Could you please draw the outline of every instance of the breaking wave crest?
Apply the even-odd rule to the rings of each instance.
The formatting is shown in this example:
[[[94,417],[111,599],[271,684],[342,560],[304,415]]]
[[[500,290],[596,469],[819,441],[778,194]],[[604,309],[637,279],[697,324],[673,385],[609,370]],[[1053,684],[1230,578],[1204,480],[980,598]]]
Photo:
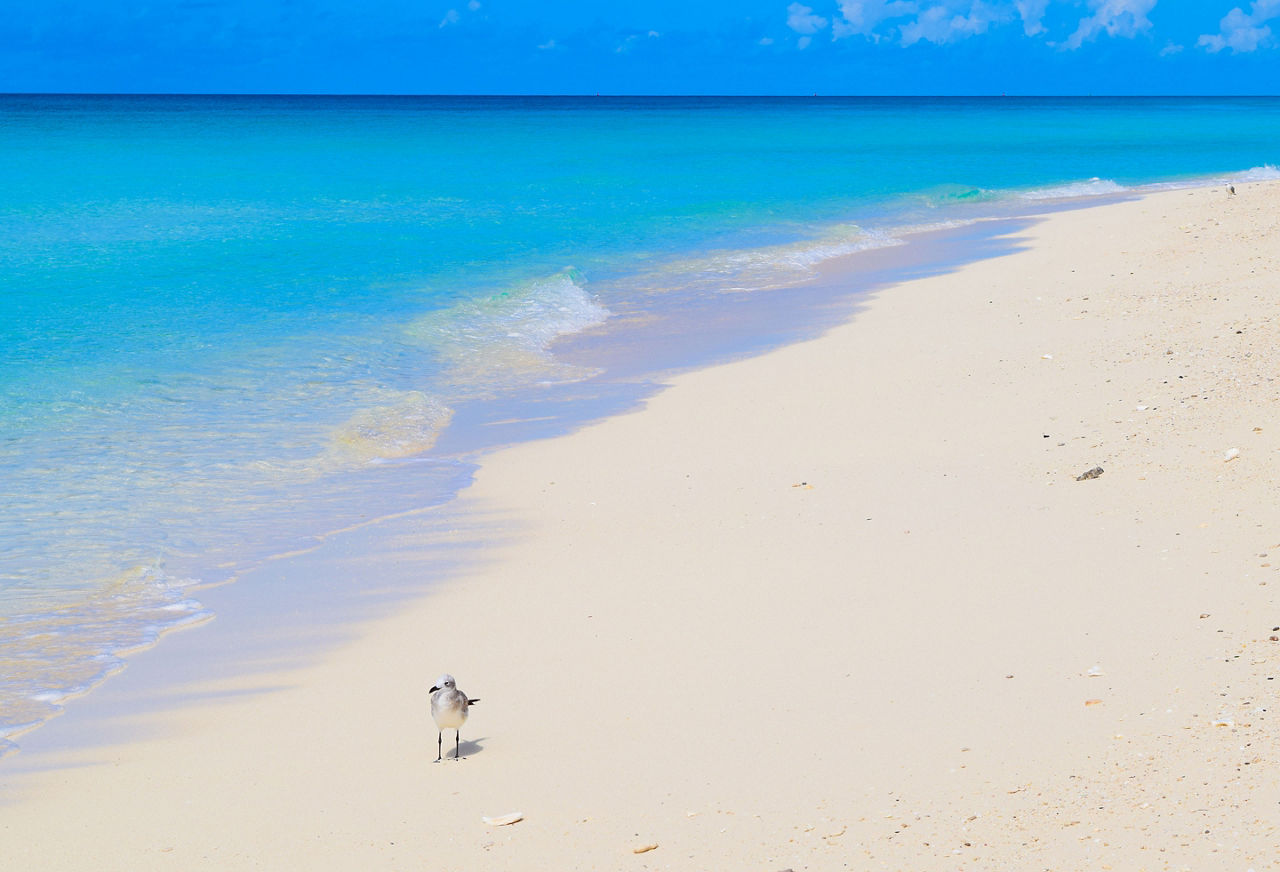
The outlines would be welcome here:
[[[1235,178],[1242,182],[1252,182],[1280,180],[1280,168],[1269,164],[1261,166],[1254,167],[1242,173]]]
[[[1130,189],[1111,180],[1094,177],[1088,180],[1070,183],[1063,185],[1030,190],[1021,193],[1019,197],[1029,200],[1047,200],[1066,199],[1124,193]]]
[[[463,397],[486,396],[498,389],[542,382],[561,383],[589,378],[595,372],[557,360],[549,350],[556,339],[602,324],[609,316],[609,311],[584,288],[585,281],[574,269],[569,270],[432,312],[414,321],[406,330],[412,339],[428,347],[446,368],[446,381]]]

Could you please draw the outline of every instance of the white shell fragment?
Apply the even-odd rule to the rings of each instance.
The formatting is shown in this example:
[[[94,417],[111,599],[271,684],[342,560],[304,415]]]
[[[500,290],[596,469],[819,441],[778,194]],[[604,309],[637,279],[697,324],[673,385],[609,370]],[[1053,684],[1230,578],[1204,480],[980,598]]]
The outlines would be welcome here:
[[[1098,677],[1104,675],[1104,673],[1100,666],[1096,665],[1087,670],[1086,674],[1090,677]]]
[[[1224,457],[1224,462],[1228,462],[1239,456],[1240,450],[1234,447],[1226,450]]]
[[[493,817],[486,816],[481,818],[486,825],[495,826],[503,826],[513,824],[523,820],[523,814],[519,812],[514,812]]]

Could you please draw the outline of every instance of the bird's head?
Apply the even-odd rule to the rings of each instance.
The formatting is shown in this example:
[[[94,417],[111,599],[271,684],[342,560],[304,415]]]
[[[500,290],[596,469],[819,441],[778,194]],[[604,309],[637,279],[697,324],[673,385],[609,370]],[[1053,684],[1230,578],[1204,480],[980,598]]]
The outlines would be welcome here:
[[[456,689],[456,682],[453,676],[449,674],[442,674],[436,681],[430,692],[435,692],[445,688],[452,689]]]

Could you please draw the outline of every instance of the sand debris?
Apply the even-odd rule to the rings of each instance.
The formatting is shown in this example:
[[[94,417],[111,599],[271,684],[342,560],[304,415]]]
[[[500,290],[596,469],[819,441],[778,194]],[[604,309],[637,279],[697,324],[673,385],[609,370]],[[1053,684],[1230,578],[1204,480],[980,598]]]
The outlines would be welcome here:
[[[1075,480],[1079,481],[1095,479],[1102,475],[1104,471],[1103,467],[1097,466],[1077,476]]]
[[[656,843],[650,843],[639,846],[632,849],[632,854],[642,854],[657,849],[659,845]]]
[[[523,820],[523,814],[519,812],[513,812],[503,815],[490,817],[488,816],[481,817],[484,823],[491,826],[503,826],[510,825]]]
[[[1239,456],[1240,450],[1234,447],[1227,450],[1224,455],[1224,462],[1230,462]]]

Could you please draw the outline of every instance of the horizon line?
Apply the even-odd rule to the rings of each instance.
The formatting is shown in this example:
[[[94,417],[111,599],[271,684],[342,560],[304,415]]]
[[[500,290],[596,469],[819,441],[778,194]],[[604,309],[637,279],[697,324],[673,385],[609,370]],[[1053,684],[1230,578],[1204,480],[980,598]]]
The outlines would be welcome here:
[[[556,99],[571,98],[594,99],[890,99],[1158,99],[1185,98],[1208,99],[1274,99],[1280,94],[1216,93],[1136,93],[1132,94],[1052,93],[878,94],[821,93],[753,94],[683,93],[679,94],[579,92],[540,93],[456,92],[424,93],[221,91],[0,91],[0,97],[269,97],[420,98],[537,98]]]

